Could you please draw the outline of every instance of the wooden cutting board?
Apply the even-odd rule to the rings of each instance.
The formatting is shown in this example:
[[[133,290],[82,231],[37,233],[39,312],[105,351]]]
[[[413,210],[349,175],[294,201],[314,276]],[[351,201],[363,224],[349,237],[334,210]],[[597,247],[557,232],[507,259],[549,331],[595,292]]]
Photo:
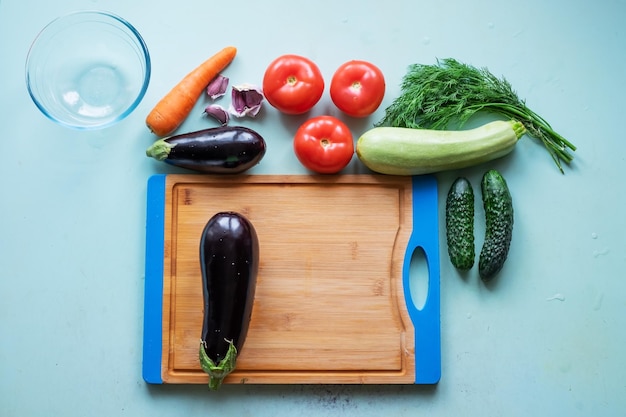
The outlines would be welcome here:
[[[260,266],[250,328],[234,371],[223,383],[280,384],[354,383],[363,384],[433,384],[440,379],[439,267],[437,183],[432,176],[406,177],[366,175],[317,176],[313,175],[267,175],[219,176],[185,175],[156,175],[148,181],[143,378],[149,383],[187,384],[208,383],[208,377],[200,368],[198,357],[203,304],[199,258],[199,239],[206,222],[218,211],[233,210],[245,215],[256,228],[260,244]],[[413,277],[414,262],[426,263],[424,277]]]

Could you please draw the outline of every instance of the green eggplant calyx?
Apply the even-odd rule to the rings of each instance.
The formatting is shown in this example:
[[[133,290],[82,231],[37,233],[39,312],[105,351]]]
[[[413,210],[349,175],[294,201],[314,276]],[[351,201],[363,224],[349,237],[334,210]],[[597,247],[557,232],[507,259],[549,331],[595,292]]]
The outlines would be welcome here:
[[[225,377],[231,373],[235,369],[237,356],[237,350],[232,341],[229,341],[229,348],[224,358],[217,364],[208,356],[205,350],[203,341],[201,342],[199,352],[201,368],[209,375],[209,383],[208,385],[210,390],[215,391],[219,389]]]
[[[146,155],[160,161],[167,159],[171,150],[175,145],[169,143],[164,139],[160,139],[151,145],[146,151]]]

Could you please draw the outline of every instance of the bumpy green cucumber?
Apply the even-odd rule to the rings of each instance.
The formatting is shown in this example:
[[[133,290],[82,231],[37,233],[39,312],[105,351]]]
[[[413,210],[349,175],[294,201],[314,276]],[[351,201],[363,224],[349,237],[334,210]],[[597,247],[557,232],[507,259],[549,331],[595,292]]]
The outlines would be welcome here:
[[[463,177],[459,177],[453,183],[447,195],[446,204],[446,233],[448,248],[448,253],[452,264],[459,270],[469,270],[473,266],[475,257],[474,232],[474,194],[473,189],[469,181]]]
[[[481,188],[485,214],[486,226],[484,243],[479,258],[479,275],[484,282],[488,282],[501,270],[508,255],[511,241],[514,221],[514,213],[511,194],[505,180],[497,170],[489,170],[484,175],[481,182]]]

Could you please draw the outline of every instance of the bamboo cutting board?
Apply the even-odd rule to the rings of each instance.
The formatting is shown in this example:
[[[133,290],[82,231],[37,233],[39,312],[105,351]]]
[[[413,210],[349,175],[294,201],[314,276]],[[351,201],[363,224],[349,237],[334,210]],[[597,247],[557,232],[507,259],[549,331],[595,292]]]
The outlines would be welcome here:
[[[433,176],[399,177],[371,175],[345,175],[339,176],[279,175],[219,176],[186,175],[156,175],[149,180],[148,189],[143,377],[149,383],[187,384],[208,383],[208,376],[201,370],[198,359],[203,303],[199,257],[200,234],[206,223],[216,212],[231,210],[245,215],[256,228],[260,245],[260,266],[249,332],[239,356],[235,370],[223,383],[280,384],[354,383],[365,384],[390,384],[437,383],[440,376],[439,278],[437,185]],[[410,272],[418,252],[427,266],[422,304],[418,309],[415,279]]]

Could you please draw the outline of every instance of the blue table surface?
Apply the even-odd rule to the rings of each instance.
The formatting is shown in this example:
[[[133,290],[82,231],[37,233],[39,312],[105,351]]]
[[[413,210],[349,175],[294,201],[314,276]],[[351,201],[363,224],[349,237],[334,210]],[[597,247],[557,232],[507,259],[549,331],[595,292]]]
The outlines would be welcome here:
[[[0,416],[191,416],[418,416],[518,416],[541,415],[576,416],[622,416],[626,407],[626,335],[621,319],[626,311],[624,192],[620,169],[625,165],[626,143],[623,131],[623,94],[626,90],[626,3],[622,0],[598,2],[530,1],[421,2],[407,1],[228,2],[192,1],[172,2],[0,0],[2,160],[0,171],[5,190],[1,199],[0,304]],[[347,121],[356,136],[373,125],[400,91],[400,83],[408,65],[452,57],[506,77],[526,103],[578,147],[574,161],[561,175],[540,143],[526,135],[508,157],[478,167],[437,174],[441,213],[449,185],[461,173],[477,185],[486,168],[498,168],[507,179],[514,199],[516,218],[510,255],[495,285],[486,288],[475,271],[459,274],[448,262],[443,223],[440,227],[441,291],[441,381],[435,386],[288,386],[224,386],[216,396],[203,386],[146,384],[141,377],[147,178],[156,173],[180,172],[144,156],[154,137],[144,125],[145,116],[160,97],[189,70],[226,44],[238,46],[238,55],[227,71],[232,83],[260,84],[266,65],[277,56],[290,52],[305,55],[317,62],[328,83],[336,67],[351,58],[374,61],[384,71],[388,89],[382,106],[370,118]],[[43,25],[63,13],[84,8],[109,10],[129,20],[142,34],[152,55],[152,77],[145,99],[125,121],[107,129],[88,132],[68,130],[47,120],[32,103],[25,88],[24,64],[29,45]],[[320,103],[306,116],[288,117],[266,105],[258,118],[237,121],[260,131],[268,142],[268,154],[250,174],[308,174],[292,153],[291,140],[295,128],[308,117],[319,114],[340,115],[331,103],[327,87]],[[179,131],[189,131],[215,125],[202,115],[201,101]],[[355,158],[344,172],[367,173]],[[477,245],[484,229],[477,223]]]

